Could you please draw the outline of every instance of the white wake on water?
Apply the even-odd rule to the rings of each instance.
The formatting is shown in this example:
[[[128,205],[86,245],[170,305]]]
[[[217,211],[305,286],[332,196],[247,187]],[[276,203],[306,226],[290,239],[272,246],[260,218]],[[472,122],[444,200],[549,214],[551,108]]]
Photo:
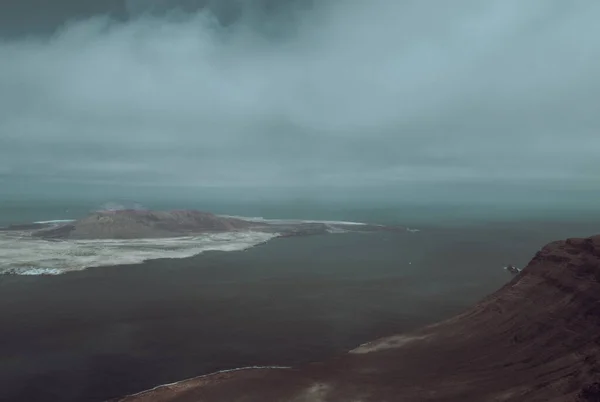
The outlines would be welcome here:
[[[147,239],[74,240],[52,241],[37,239],[15,233],[0,233],[0,274],[35,275],[55,275],[71,271],[81,270],[92,267],[131,264],[138,264],[148,260],[164,258],[187,258],[208,251],[241,251],[265,242],[279,235],[277,233],[249,232],[232,232],[173,238]]]
[[[219,215],[220,217],[227,218],[241,219],[242,220],[259,223],[274,224],[310,224],[312,223],[323,224],[327,226],[327,232],[333,234],[349,233],[348,227],[357,226],[367,226],[368,224],[360,222],[346,221],[320,220],[283,219],[269,219],[261,217],[249,217],[234,215]],[[378,224],[373,226],[379,226]]]
[[[146,239],[71,240],[51,241],[29,237],[17,232],[8,232],[0,233],[0,274],[33,275],[56,275],[71,271],[83,270],[92,267],[133,264],[139,264],[149,260],[165,258],[187,258],[208,251],[241,251],[266,242],[280,234],[247,231],[245,232],[232,232],[172,238]],[[365,226],[365,223],[358,222],[288,219],[267,219],[260,217],[252,217],[221,215],[225,217],[242,219],[247,221],[277,224],[319,223],[327,225],[329,233],[347,233],[348,226]],[[69,219],[40,221],[34,223],[58,225],[73,222]]]
[[[320,220],[313,220],[291,219],[269,219],[261,217],[249,217],[234,215],[219,215],[220,217],[227,218],[232,218],[261,223],[286,224],[316,223],[320,223],[330,225],[355,226],[365,226],[368,224],[360,222],[344,221]]]
[[[37,221],[32,223],[39,224],[49,224],[56,225],[73,222],[75,220],[71,219],[59,219],[55,220],[39,221]]]
[[[187,382],[226,373],[245,371],[254,370],[288,370],[292,368],[288,366],[248,366],[239,368],[227,369],[218,371],[207,374],[194,377],[182,380],[176,382],[159,385],[147,390],[146,390],[133,394],[127,396],[131,397],[149,393],[153,391],[159,390],[163,388],[167,388],[181,384]]]

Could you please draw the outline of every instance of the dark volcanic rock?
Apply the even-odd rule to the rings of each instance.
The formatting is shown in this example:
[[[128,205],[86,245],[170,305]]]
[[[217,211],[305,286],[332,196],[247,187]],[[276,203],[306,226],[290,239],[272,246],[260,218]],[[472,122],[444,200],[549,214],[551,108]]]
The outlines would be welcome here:
[[[382,339],[363,345],[347,354],[324,362],[291,369],[251,369],[205,376],[162,387],[123,399],[128,402],[269,401],[457,401],[507,401],[522,402],[595,401],[599,400],[600,358],[600,236],[584,239],[573,239],[551,243],[539,251],[524,270],[499,290],[459,316],[409,334],[403,334]]]
[[[578,401],[583,402],[600,402],[600,382],[595,382],[587,385],[582,389],[578,395]]]
[[[600,382],[594,382],[596,383],[586,385],[577,396],[580,398],[576,399],[581,402],[600,402]]]

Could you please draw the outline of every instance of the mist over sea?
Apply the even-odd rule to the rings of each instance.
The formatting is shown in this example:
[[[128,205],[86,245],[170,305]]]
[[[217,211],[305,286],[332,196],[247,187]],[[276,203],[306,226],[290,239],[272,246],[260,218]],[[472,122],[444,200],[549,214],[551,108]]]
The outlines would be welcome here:
[[[0,227],[23,223],[74,220],[103,209],[137,208],[157,210],[188,209],[252,218],[338,221],[405,226],[411,230],[333,233],[288,238],[237,232],[164,239],[53,241],[32,239],[23,231],[0,231],[0,282],[0,402],[98,402],[212,372],[250,366],[292,366],[326,359],[379,337],[401,333],[460,313],[513,278],[502,267],[523,268],[537,251],[550,241],[599,233],[600,77],[600,1],[527,0],[462,0],[430,2],[414,0],[9,0],[0,3]]]

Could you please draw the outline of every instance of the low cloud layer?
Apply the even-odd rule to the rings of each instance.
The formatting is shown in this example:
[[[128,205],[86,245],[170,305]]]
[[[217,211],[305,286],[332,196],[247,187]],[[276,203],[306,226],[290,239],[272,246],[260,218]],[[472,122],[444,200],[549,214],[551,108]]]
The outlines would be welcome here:
[[[101,16],[69,24],[51,37],[14,38],[0,41],[0,179],[7,183],[45,183],[144,186],[179,188],[234,188],[312,189],[316,188],[403,189],[415,184],[516,183],[555,187],[574,182],[585,188],[599,188],[600,122],[600,30],[597,26],[600,1],[529,0],[455,1],[372,0],[328,2],[263,19],[258,9],[223,27],[210,11],[158,16],[138,11],[126,23]]]

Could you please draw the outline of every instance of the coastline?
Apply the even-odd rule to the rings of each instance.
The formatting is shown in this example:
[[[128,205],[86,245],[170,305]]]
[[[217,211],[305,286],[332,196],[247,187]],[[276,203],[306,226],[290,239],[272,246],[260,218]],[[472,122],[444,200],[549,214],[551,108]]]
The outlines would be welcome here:
[[[239,368],[227,369],[218,371],[182,380],[170,383],[159,385],[150,389],[122,397],[115,398],[105,402],[116,402],[121,401],[126,402],[128,399],[146,395],[154,392],[163,390],[186,383],[222,374],[240,372],[238,371],[255,370],[285,370],[292,369],[292,367],[286,366],[248,366]]]
[[[143,209],[118,209],[97,211],[77,220],[65,219],[47,220],[30,223],[13,224],[0,229],[0,253],[4,254],[0,262],[0,275],[56,275],[95,267],[131,264],[166,258],[188,258],[210,251],[242,251],[267,242],[275,238],[284,238],[347,233],[355,231],[373,232],[382,231],[401,231],[395,226],[373,225],[361,222],[287,219],[270,219],[215,214],[193,210],[156,211]]]

